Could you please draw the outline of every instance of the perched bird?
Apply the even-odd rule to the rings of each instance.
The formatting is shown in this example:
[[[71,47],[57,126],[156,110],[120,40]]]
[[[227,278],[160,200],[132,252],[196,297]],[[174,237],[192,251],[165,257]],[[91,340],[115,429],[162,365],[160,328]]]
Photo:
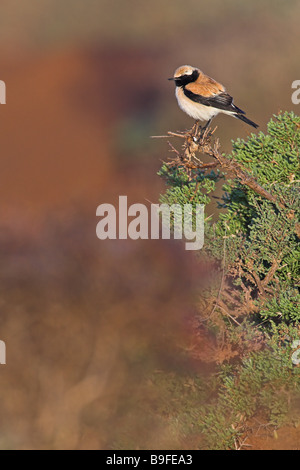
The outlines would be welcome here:
[[[224,86],[206,75],[199,69],[195,67],[185,65],[176,69],[173,77],[168,80],[175,80],[176,90],[176,97],[180,108],[197,121],[208,121],[204,128],[208,127],[214,117],[220,113],[224,113],[239,119],[256,128],[259,126],[245,116],[245,112],[233,104],[233,99],[226,91]]]

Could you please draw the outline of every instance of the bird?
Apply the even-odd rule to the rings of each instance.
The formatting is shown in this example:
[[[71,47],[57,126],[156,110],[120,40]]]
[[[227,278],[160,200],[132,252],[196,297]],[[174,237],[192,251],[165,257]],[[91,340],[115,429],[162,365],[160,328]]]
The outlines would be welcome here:
[[[204,74],[199,68],[188,65],[179,66],[175,71],[174,76],[167,80],[174,80],[176,87],[175,92],[179,107],[197,122],[202,121],[207,121],[204,130],[208,127],[214,117],[220,113],[224,113],[239,119],[251,126],[255,128],[260,127],[245,116],[245,112],[233,104],[233,99],[226,91],[225,87],[212,78]]]

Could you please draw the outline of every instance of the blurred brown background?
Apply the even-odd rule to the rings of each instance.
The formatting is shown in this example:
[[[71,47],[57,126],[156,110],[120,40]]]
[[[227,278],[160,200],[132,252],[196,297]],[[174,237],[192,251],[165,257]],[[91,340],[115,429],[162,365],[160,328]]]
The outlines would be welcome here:
[[[0,295],[0,339],[7,343],[7,365],[0,366],[0,448],[179,448],[184,445],[177,431],[157,410],[164,398],[149,379],[154,370],[181,376],[195,369],[205,375],[212,356],[213,338],[203,337],[197,346],[202,352],[197,363],[181,351],[188,351],[194,339],[189,327],[199,289],[208,283],[209,267],[197,262],[179,243],[152,241],[99,241],[96,237],[96,207],[103,202],[117,203],[119,195],[128,195],[129,203],[156,203],[165,186],[156,174],[168,153],[167,141],[150,139],[151,135],[165,134],[167,130],[185,129],[192,124],[190,118],[180,111],[175,100],[173,86],[167,80],[178,65],[187,64],[198,66],[225,85],[239,107],[265,131],[268,119],[280,110],[300,110],[291,101],[291,83],[299,78],[300,2],[277,0],[214,0],[116,1],[102,0],[2,0],[0,10],[0,79],[6,82],[8,103],[0,107],[1,144]],[[231,139],[244,138],[251,130],[242,122],[220,115],[215,121],[224,151],[230,151]]]

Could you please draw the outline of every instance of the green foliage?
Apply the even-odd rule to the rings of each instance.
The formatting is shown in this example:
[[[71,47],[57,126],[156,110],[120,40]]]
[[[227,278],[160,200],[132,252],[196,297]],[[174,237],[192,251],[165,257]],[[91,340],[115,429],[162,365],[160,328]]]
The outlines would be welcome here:
[[[175,204],[179,204],[182,206],[188,203],[194,206],[197,204],[209,204],[212,199],[207,195],[215,191],[216,186],[216,182],[223,176],[218,172],[211,171],[209,174],[204,174],[198,170],[194,170],[191,175],[188,175],[183,167],[168,167],[165,163],[157,174],[166,180],[166,182],[169,187],[166,191],[167,192],[160,197],[160,203],[165,203],[169,205]]]
[[[240,139],[233,143],[233,150],[229,158],[233,158],[250,170],[260,184],[269,188],[275,183],[290,184],[292,176],[299,172],[299,157],[300,135],[299,130],[300,122],[300,118],[293,113],[284,112],[278,115],[269,121],[267,128],[269,134],[265,134],[259,131],[258,135],[252,134],[247,141]]]
[[[288,289],[287,291],[279,292],[278,297],[274,297],[269,300],[270,301],[263,306],[260,311],[260,315],[263,320],[274,321],[272,322],[277,324],[282,322],[291,323],[300,323],[300,295],[296,289]]]
[[[252,134],[247,141],[239,139],[233,143],[233,151],[228,157],[245,166],[258,183],[273,194],[278,195],[278,201],[284,201],[286,207],[296,208],[299,215],[299,179],[300,169],[299,160],[300,138],[300,117],[286,112],[271,119],[268,125],[268,134],[264,135],[261,131],[258,135]],[[253,191],[235,180],[229,180],[224,186],[225,193],[222,206],[227,209],[226,213],[221,215],[218,229],[221,234],[225,223],[231,234],[240,231],[246,232],[254,219],[262,216],[259,208],[263,200]],[[268,203],[275,214],[284,211],[278,207],[275,209],[271,203],[264,201],[263,211]]]

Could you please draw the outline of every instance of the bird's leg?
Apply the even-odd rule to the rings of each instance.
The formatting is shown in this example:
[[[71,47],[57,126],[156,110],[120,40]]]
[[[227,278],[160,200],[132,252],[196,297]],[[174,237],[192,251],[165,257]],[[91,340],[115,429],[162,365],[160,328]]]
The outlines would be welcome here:
[[[196,120],[195,125],[195,136],[197,136],[199,129],[199,124],[200,126],[199,121],[200,120]]]
[[[199,120],[196,120],[191,130],[191,137],[195,137],[197,135],[199,127]]]
[[[199,139],[201,139],[206,135],[208,138],[211,134],[208,130],[213,118],[210,118],[205,125],[201,130],[201,135],[200,133]]]
[[[211,118],[207,121],[206,125],[202,128],[202,131],[205,131],[209,126],[211,124],[212,118]]]

